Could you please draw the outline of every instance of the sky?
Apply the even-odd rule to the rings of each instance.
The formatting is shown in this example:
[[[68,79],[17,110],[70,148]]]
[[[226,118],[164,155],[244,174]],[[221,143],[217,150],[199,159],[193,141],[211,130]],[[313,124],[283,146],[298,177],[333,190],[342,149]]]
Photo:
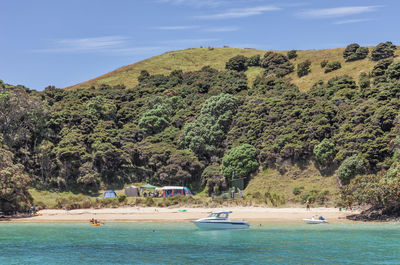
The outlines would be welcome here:
[[[83,82],[126,65],[170,51],[203,46],[248,48],[282,50],[322,49],[342,47],[355,42],[363,46],[374,46],[380,42],[389,41],[399,45],[400,37],[398,33],[400,1],[393,0],[213,0],[54,0],[0,0],[0,79],[9,84],[20,84],[35,90],[43,90],[46,86],[51,85],[61,88]]]

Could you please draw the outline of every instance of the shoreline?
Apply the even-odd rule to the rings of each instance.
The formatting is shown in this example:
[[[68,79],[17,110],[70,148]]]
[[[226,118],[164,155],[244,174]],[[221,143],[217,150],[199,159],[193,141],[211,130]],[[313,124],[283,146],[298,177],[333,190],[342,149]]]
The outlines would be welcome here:
[[[188,222],[205,217],[212,211],[228,210],[233,212],[229,218],[233,220],[245,220],[252,224],[270,224],[285,223],[290,224],[303,223],[302,219],[309,218],[316,215],[325,217],[331,223],[356,223],[356,221],[346,219],[347,216],[359,213],[359,211],[339,211],[338,208],[312,208],[309,212],[304,208],[275,208],[253,207],[235,207],[213,208],[198,208],[184,207],[168,208],[146,207],[122,207],[118,208],[82,209],[71,210],[51,209],[39,210],[38,215],[23,217],[11,217],[4,220],[0,219],[0,223],[4,222],[9,223],[50,223],[73,222],[87,222],[92,218],[107,222]]]

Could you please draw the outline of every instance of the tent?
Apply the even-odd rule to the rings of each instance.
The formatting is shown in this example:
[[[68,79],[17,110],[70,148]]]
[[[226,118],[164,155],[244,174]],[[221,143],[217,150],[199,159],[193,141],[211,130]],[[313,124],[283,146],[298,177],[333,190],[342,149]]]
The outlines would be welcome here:
[[[116,198],[117,196],[117,194],[112,190],[107,190],[104,194],[104,198]]]
[[[128,197],[137,197],[138,195],[138,188],[132,185],[133,186],[130,186],[126,188],[125,189],[125,195]]]
[[[144,189],[154,189],[155,191],[156,188],[157,187],[149,184],[146,184],[142,186],[139,188]]]

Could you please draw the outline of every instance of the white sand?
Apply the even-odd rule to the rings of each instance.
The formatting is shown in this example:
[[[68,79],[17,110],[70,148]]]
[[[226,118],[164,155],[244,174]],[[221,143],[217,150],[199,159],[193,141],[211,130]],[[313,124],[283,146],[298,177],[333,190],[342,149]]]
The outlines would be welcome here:
[[[132,207],[123,207],[119,208],[83,209],[66,211],[64,210],[54,209],[40,210],[39,215],[27,218],[17,218],[9,220],[12,222],[88,222],[89,219],[94,218],[107,222],[130,221],[153,222],[186,222],[205,217],[212,211],[225,210],[229,210],[233,212],[229,218],[235,220],[243,219],[253,223],[302,223],[302,219],[306,218],[310,218],[315,215],[323,215],[330,223],[347,222],[352,222],[345,219],[346,216],[357,212],[344,211],[340,211],[336,208],[312,208],[309,212],[304,208],[277,208],[255,207],[236,207],[214,208],[187,208],[183,207],[177,208]],[[186,212],[178,212],[182,209],[186,209]]]

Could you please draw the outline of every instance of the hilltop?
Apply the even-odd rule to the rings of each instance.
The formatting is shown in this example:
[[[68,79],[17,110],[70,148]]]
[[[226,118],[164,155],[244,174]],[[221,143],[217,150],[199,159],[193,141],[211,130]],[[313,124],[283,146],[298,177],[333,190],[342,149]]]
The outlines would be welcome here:
[[[172,70],[181,70],[185,72],[199,70],[205,66],[209,66],[218,70],[224,70],[226,62],[231,58],[238,55],[249,57],[256,55],[262,56],[267,52],[263,50],[244,48],[215,47],[217,48],[192,48],[183,50],[167,52],[161,55],[152,57],[136,63],[122,67],[110,72],[90,80],[67,88],[68,89],[88,88],[91,86],[97,86],[104,84],[111,86],[122,84],[129,88],[135,87],[138,83],[138,78],[142,70],[147,70],[151,75],[160,74],[168,75]],[[311,88],[313,84],[320,80],[327,81],[336,76],[340,76],[345,74],[351,76],[354,80],[358,80],[358,76],[363,72],[367,73],[371,71],[376,62],[366,59],[346,63],[343,57],[343,52],[346,48],[335,48],[333,49],[311,50],[297,50],[297,57],[291,61],[295,64],[308,60],[311,60],[311,72],[307,75],[299,78],[295,72],[290,73],[287,77],[291,79],[294,84],[298,86],[301,91],[307,91]],[[324,73],[324,69],[319,65],[324,60],[341,62],[342,68],[329,73]],[[263,72],[263,69],[259,67],[251,67],[245,72],[251,84],[257,76]],[[274,51],[286,55],[288,51]],[[396,55],[400,55],[400,50],[397,48]],[[370,53],[373,47],[369,47]]]

